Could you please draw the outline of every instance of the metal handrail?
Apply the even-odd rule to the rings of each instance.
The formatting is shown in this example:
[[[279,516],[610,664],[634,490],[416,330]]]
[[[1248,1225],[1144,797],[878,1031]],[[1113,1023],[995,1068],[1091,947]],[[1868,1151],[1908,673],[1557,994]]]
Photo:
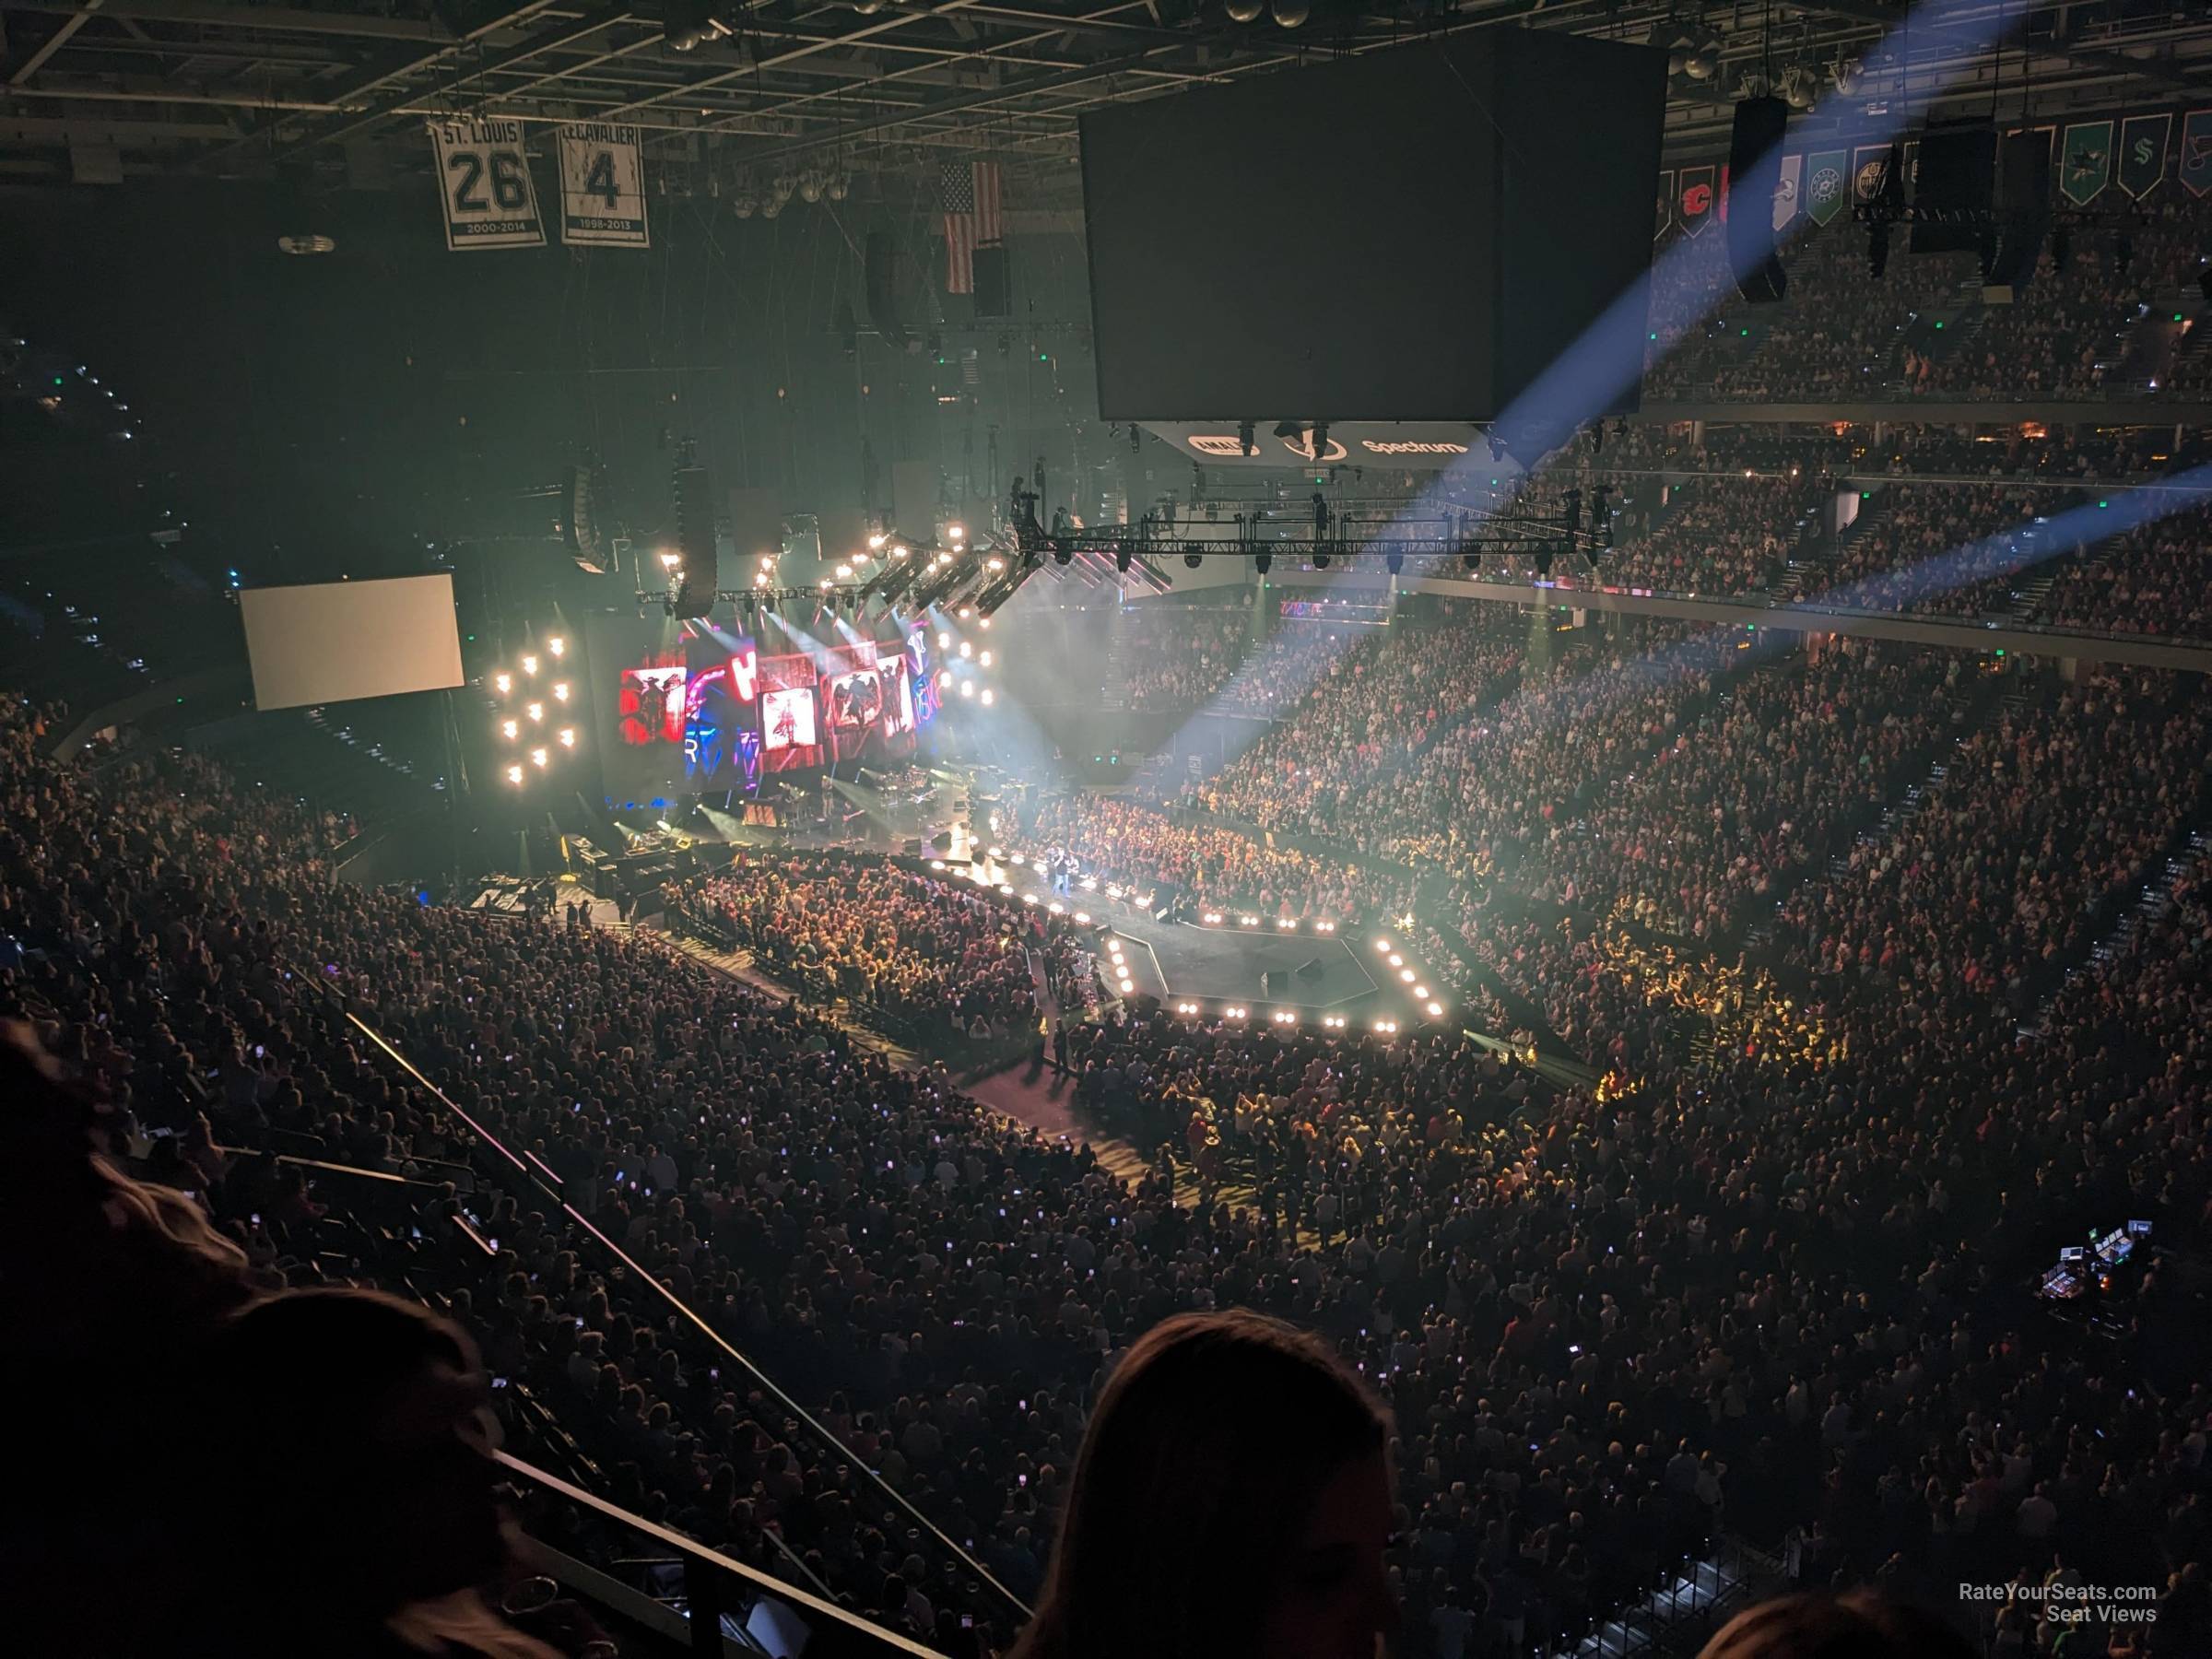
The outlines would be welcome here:
[[[804,1407],[782,1390],[761,1368],[725,1338],[655,1277],[650,1274],[560,1194],[560,1178],[534,1157],[517,1156],[489,1130],[460,1108],[382,1035],[347,1006],[345,1018],[467,1128],[479,1141],[514,1167],[512,1171],[560,1209],[572,1224],[593,1239],[639,1284],[649,1286],[664,1299],[671,1310],[742,1370],[763,1391],[826,1446],[840,1453],[915,1524],[962,1565],[969,1576],[1000,1600],[1019,1622],[1027,1622],[1030,1608]]]
[[[934,1651],[876,1625],[814,1594],[616,1505],[571,1483],[503,1452],[494,1452],[493,1458],[506,1472],[541,1491],[579,1506],[665,1550],[684,1567],[686,1611],[691,1650],[702,1659],[724,1659],[722,1617],[764,1598],[780,1604],[808,1628],[805,1650],[810,1659],[941,1659]],[[556,1552],[537,1544],[536,1552],[551,1558]]]

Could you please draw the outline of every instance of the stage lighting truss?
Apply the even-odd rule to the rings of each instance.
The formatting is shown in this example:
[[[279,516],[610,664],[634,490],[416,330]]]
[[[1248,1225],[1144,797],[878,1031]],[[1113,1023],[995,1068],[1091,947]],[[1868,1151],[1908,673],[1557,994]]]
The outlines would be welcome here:
[[[1041,560],[1055,581],[1077,580],[1088,588],[1110,582],[1161,593],[1173,585],[1159,560],[1180,556],[1186,568],[1198,569],[1207,558],[1251,559],[1264,574],[1277,557],[1306,562],[1320,570],[1347,566],[1361,559],[1378,559],[1392,575],[1399,574],[1408,558],[1464,556],[1472,563],[1487,552],[1508,553],[1547,566],[1542,553],[1580,552],[1594,561],[1607,545],[1602,525],[1583,526],[1580,511],[1551,519],[1497,512],[1454,521],[1435,520],[1433,534],[1394,521],[1371,526],[1338,522],[1328,535],[1261,538],[1241,515],[1224,535],[1197,539],[1176,535],[1163,522],[1148,516],[1135,524],[1049,532],[1032,520],[1014,527],[1018,566]]]

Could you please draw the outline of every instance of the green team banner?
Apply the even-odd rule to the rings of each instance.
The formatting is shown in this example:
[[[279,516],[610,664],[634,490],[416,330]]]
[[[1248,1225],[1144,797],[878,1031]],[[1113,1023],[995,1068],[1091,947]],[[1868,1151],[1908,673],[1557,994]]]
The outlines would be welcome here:
[[[2060,187],[2065,197],[2076,206],[2085,206],[2103,192],[2111,182],[2114,122],[2107,120],[2070,124],[2065,127],[2060,162]]]
[[[2159,184],[2164,176],[2172,120],[2171,112],[2130,117],[2122,124],[2117,174],[2120,186],[2131,197],[2140,201]]]
[[[1847,151],[1840,150],[1812,152],[1808,159],[1805,189],[1807,211],[1816,223],[1825,226],[1844,210],[1850,200]]]

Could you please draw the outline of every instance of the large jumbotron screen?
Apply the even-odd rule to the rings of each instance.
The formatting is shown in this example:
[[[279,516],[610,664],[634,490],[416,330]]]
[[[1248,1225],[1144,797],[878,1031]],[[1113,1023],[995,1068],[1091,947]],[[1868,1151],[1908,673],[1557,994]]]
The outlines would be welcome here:
[[[1575,388],[1577,420],[1607,406],[1633,408],[1640,367],[1666,83],[1665,53],[1550,30],[1490,29],[1086,112],[1078,117],[1100,417],[1115,420],[1477,421],[1499,415],[1618,300],[1626,359]]]
[[[760,638],[711,625],[596,618],[589,632],[594,697],[601,712],[604,790],[615,803],[665,800],[687,794],[755,793],[774,774],[811,771],[845,762],[898,759],[914,753],[917,730],[935,713],[935,682],[926,632],[914,629],[904,641],[841,638],[836,645],[793,638],[772,624]]]

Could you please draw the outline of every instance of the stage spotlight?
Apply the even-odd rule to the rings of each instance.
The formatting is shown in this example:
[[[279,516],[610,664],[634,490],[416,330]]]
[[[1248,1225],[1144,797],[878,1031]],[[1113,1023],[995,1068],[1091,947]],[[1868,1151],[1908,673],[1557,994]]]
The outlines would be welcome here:
[[[989,650],[984,650],[979,653],[977,660],[980,665],[986,668],[992,666],[994,659],[993,654]]]
[[[1384,560],[1386,571],[1394,577],[1401,573],[1404,566],[1405,557],[1402,552],[1394,551],[1386,553]]]
[[[947,535],[949,540],[957,544],[962,542],[965,536],[964,526],[957,523],[948,525],[947,529]]]
[[[938,677],[938,684],[940,688],[947,688],[951,685],[953,677],[950,671],[948,669],[940,671]]]
[[[980,701],[984,706],[992,706],[994,700],[994,692],[989,688],[984,688],[980,694]]]
[[[535,655],[525,655],[521,658],[521,666],[525,674],[533,676],[538,671],[539,660]]]
[[[1090,924],[1091,918],[1088,912],[1078,911],[1074,913],[1074,920],[1077,924],[1087,925]]]
[[[959,694],[965,698],[972,698],[975,692],[975,687],[973,681],[962,681],[959,685]]]
[[[1441,1004],[1432,1001],[1427,1005],[1428,1011],[1431,1017],[1441,1018],[1444,1011]]]
[[[567,682],[556,682],[551,688],[552,694],[557,700],[564,702],[568,700],[570,696],[570,688]]]
[[[518,764],[509,766],[506,770],[506,776],[511,784],[519,785],[523,783],[524,775],[523,767]]]
[[[973,653],[973,648],[971,641],[963,641],[959,645],[959,654],[963,658],[971,658]]]
[[[526,705],[525,712],[533,722],[542,721],[544,714],[544,705],[540,702],[532,702]]]
[[[1270,552],[1261,551],[1253,554],[1253,568],[1259,575],[1265,576],[1271,569],[1272,556]]]
[[[1186,547],[1183,557],[1183,561],[1187,569],[1197,570],[1203,565],[1203,556],[1198,551]]]
[[[501,729],[503,735],[510,740],[515,740],[519,735],[519,723],[512,718],[502,722]]]
[[[1126,547],[1115,548],[1114,560],[1117,574],[1126,574],[1131,568],[1132,553]]]
[[[558,658],[565,653],[565,641],[559,637],[553,637],[548,640],[547,648],[551,654]]]
[[[495,688],[501,694],[510,693],[512,688],[512,676],[502,671],[494,677]]]
[[[1418,977],[1414,970],[1409,968],[1400,969],[1398,975],[1402,982],[1410,984],[1414,983]]]
[[[1374,947],[1378,953],[1387,954],[1391,949],[1390,942],[1386,939],[1376,939]]]
[[[1247,458],[1257,454],[1255,422],[1251,419],[1239,422],[1239,434],[1240,453]]]
[[[1330,567],[1332,560],[1332,555],[1324,550],[1316,550],[1313,556],[1313,564],[1317,570],[1325,570]]]
[[[573,728],[561,728],[558,734],[558,740],[562,747],[572,748],[575,743],[575,733]]]
[[[537,747],[530,751],[531,759],[534,764],[542,769],[547,766],[549,759],[548,750],[544,747]]]

